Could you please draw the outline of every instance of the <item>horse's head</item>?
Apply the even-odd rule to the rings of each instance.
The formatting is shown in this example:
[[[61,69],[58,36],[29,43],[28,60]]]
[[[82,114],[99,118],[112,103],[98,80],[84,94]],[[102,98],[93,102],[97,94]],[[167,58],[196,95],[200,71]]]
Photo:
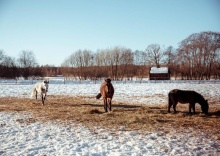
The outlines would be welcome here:
[[[111,79],[109,78],[105,79],[105,80],[108,84],[111,83]]]
[[[203,100],[205,101],[201,103],[201,108],[203,113],[208,114],[209,105],[208,104],[208,100]]]
[[[48,88],[49,86],[48,87],[49,81],[48,80],[44,80],[43,83],[43,89],[47,90],[45,91],[48,92]]]

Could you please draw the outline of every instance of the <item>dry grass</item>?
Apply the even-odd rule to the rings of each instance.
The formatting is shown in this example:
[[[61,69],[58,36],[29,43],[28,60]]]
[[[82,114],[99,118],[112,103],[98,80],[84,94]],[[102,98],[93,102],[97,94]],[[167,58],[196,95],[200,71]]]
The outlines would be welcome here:
[[[34,122],[38,120],[43,121],[54,120],[58,120],[63,123],[68,123],[69,120],[73,120],[79,123],[83,124],[89,128],[100,127],[113,130],[138,130],[143,132],[146,131],[159,131],[168,132],[172,133],[173,128],[178,132],[181,132],[189,128],[193,128],[193,130],[206,133],[210,136],[214,136],[220,140],[220,135],[219,131],[220,127],[220,108],[216,106],[215,108],[213,103],[210,108],[209,115],[205,115],[200,113],[193,115],[188,115],[188,105],[177,105],[177,110],[180,111],[176,114],[168,113],[167,112],[166,104],[156,107],[151,107],[138,105],[130,105],[113,101],[113,111],[108,113],[104,113],[102,101],[97,101],[92,97],[85,97],[48,96],[44,107],[39,103],[35,105],[34,100],[29,99],[13,98],[0,98],[0,111],[27,111],[33,114],[34,119],[30,119],[30,122]],[[201,112],[200,108],[198,107],[196,112]]]

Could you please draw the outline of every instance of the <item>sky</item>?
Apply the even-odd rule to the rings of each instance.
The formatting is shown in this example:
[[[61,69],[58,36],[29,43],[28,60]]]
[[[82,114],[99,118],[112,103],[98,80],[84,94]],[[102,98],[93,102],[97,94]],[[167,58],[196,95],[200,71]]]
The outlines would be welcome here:
[[[86,49],[95,52],[100,49],[114,48],[116,46],[128,48],[134,51],[139,50],[143,51],[151,44],[158,44],[162,47],[172,46],[178,48],[179,43],[193,33],[198,33],[206,31],[220,32],[220,0],[0,0],[0,48],[6,55],[17,58],[20,52],[24,50],[33,52],[39,65],[49,65],[60,66],[64,60],[77,50],[82,50]]]

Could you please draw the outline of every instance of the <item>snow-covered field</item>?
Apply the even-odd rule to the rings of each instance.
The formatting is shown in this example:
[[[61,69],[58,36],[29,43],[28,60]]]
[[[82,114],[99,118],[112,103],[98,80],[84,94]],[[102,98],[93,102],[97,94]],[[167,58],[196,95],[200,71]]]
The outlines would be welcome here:
[[[220,103],[220,81],[203,81],[205,82],[197,81],[170,81],[162,81],[158,83],[154,83],[154,81],[144,81],[144,83],[140,83],[136,81],[130,82],[119,82],[113,81],[113,83],[115,90],[114,100],[125,103],[134,104],[145,104],[149,105],[154,104],[152,105],[159,104],[167,104],[167,95],[170,90],[178,88],[179,89],[195,90],[201,94],[210,101],[211,101],[219,97],[218,99]],[[71,81],[70,83],[66,82],[68,84],[63,84],[62,79],[50,80],[49,89],[48,95],[63,95],[76,96],[95,97],[99,91],[99,89],[101,82],[99,81],[95,83],[91,81]],[[0,97],[22,97],[29,98],[34,85],[30,82],[26,83],[23,81],[18,82],[18,84],[8,82],[0,83]]]
[[[183,134],[167,133],[158,132],[158,133],[147,132],[144,134],[139,134],[138,132],[126,131],[111,132],[97,127],[95,131],[89,130],[86,126],[76,124],[72,120],[67,126],[52,122],[43,123],[39,122],[28,122],[32,117],[30,113],[26,112],[14,112],[10,113],[0,112],[0,155],[36,155],[40,156],[45,155],[126,155],[220,155],[220,139],[209,139],[206,134],[196,132],[191,129],[184,130]],[[200,93],[211,102],[215,102],[218,106],[220,103],[220,83],[199,83],[195,82],[187,83],[169,83],[165,82],[155,83],[151,83],[147,82],[143,83],[134,83],[136,82],[125,83],[113,82],[115,89],[115,95],[113,99],[113,105],[115,101],[132,104],[144,104],[148,105],[167,104],[167,94],[170,90],[175,88],[182,89],[187,89],[194,90]],[[49,95],[63,95],[93,97],[98,93],[100,84],[101,82],[94,83],[89,81],[88,82],[64,84],[58,83],[49,83]],[[34,84],[30,84],[20,83],[22,84],[2,83],[0,82],[0,97],[22,97],[29,98]]]

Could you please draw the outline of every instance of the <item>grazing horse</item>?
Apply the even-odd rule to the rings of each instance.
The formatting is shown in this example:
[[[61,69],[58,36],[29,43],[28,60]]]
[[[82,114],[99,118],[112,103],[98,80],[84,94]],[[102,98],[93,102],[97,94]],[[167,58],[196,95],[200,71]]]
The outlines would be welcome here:
[[[176,113],[176,106],[178,102],[183,103],[181,104],[189,103],[189,114],[191,114],[191,110],[192,108],[194,115],[195,113],[195,104],[198,103],[201,105],[202,112],[206,114],[208,113],[209,106],[208,104],[208,100],[205,100],[203,96],[200,94],[194,91],[187,90],[183,90],[173,89],[175,90],[171,90],[168,94],[168,112],[170,112],[170,109],[172,105],[173,107],[174,113]]]
[[[44,105],[44,101],[45,101],[48,90],[48,86],[49,82],[48,80],[44,80],[43,82],[38,82],[36,83],[32,92],[31,96],[32,98],[35,94],[36,99],[35,99],[37,102],[37,94],[39,93],[41,96],[42,101],[42,105]]]
[[[109,108],[109,111],[111,111],[112,100],[114,93],[114,88],[111,82],[111,80],[112,79],[108,78],[104,80],[106,81],[102,83],[100,88],[100,92],[96,97],[96,99],[99,99],[102,95],[104,103],[104,108],[105,112],[107,112]]]

